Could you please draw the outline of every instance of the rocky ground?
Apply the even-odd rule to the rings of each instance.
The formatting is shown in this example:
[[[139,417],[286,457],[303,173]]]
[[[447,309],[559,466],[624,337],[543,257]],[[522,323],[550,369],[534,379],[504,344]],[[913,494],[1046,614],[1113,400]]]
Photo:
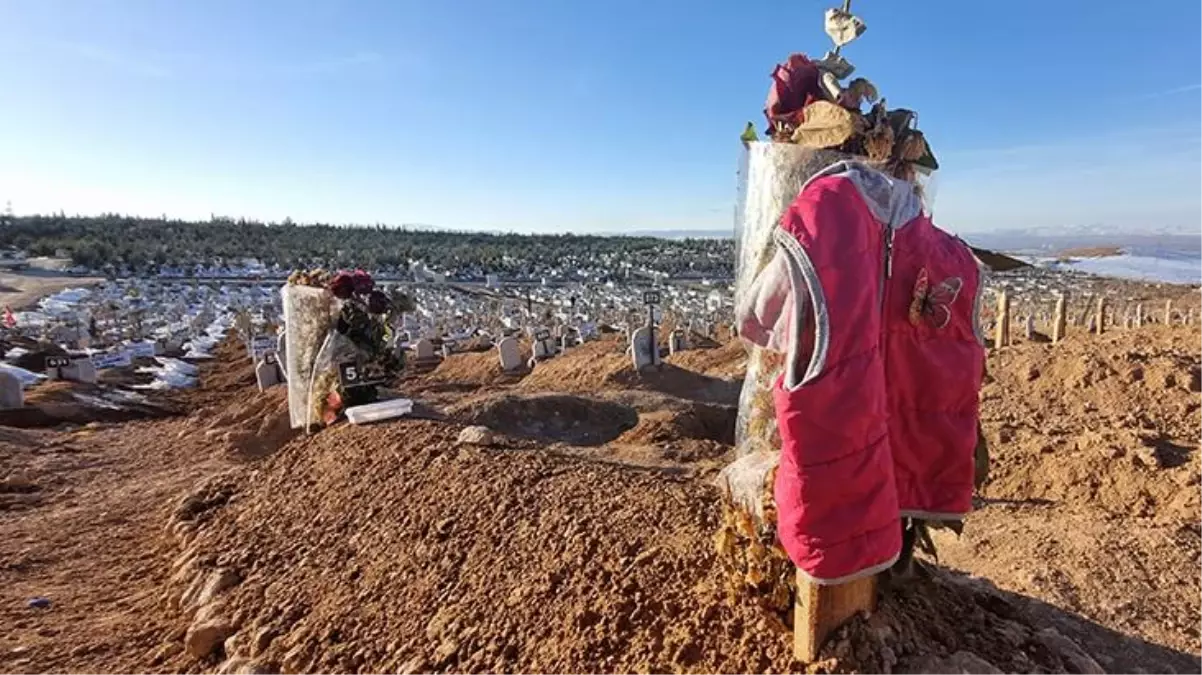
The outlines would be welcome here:
[[[991,354],[982,414],[993,455],[992,473],[961,536],[937,534],[938,558],[913,582],[884,590],[879,612],[842,629],[815,664],[795,663],[788,640],[751,603],[729,603],[712,541],[720,511],[713,476],[733,458],[733,418],[744,354],[736,341],[674,355],[660,373],[638,376],[613,335],[516,375],[501,374],[492,353],[457,353],[435,368],[415,369],[397,388],[421,401],[421,416],[363,428],[341,424],[306,437],[289,429],[283,391],[256,392],[242,347],[226,344],[203,369],[200,386],[136,420],[99,418],[0,428],[0,626],[0,671],[308,672],[312,671],[825,672],[1196,672],[1199,668],[1199,433],[1202,359],[1197,328],[1154,326],[1093,336],[1075,329],[1061,345],[1021,341]],[[469,443],[459,440],[467,425],[486,425]]]

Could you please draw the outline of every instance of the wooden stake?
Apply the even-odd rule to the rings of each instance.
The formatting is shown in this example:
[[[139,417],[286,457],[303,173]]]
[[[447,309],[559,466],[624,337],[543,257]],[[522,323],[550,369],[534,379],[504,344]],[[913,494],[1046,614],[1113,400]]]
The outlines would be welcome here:
[[[1010,344],[1009,335],[1009,311],[1010,305],[1009,298],[1006,292],[1003,290],[998,292],[997,297],[998,298],[994,345],[996,349]]]
[[[1102,334],[1105,330],[1105,297],[1099,297],[1097,303],[1095,325],[1097,334]]]
[[[876,593],[877,577],[873,576],[837,585],[820,585],[813,583],[798,569],[796,578],[797,596],[794,611],[794,655],[799,661],[810,663],[816,660],[820,649],[832,632],[859,612],[873,612],[876,608]]]
[[[1053,338],[1053,343],[1058,343],[1064,339],[1066,330],[1066,297],[1063,295],[1059,295],[1056,301],[1052,340]]]
[[[1172,325],[1172,299],[1166,300],[1164,325],[1168,326]]]
[[[1143,308],[1142,303],[1138,303],[1135,310],[1134,321],[1134,327],[1139,328],[1143,326]]]

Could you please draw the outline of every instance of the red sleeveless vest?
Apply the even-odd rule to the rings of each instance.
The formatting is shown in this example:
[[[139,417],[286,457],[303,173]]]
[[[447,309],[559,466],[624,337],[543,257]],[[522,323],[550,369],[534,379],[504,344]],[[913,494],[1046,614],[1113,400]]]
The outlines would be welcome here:
[[[883,571],[897,559],[901,544],[901,515],[931,520],[960,518],[971,509],[980,384],[983,376],[984,351],[976,316],[982,279],[979,266],[966,244],[932,225],[911,185],[857,162],[839,162],[810,179],[783,217],[776,239],[789,260],[796,297],[808,297],[809,317],[796,317],[790,342],[790,368],[773,389],[782,449],[775,487],[780,540],[796,566],[818,583],[837,583]]]

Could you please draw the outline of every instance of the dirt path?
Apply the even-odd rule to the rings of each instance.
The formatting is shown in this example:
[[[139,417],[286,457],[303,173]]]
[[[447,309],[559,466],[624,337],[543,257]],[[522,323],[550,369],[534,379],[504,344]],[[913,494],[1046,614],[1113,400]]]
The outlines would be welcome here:
[[[32,271],[34,272],[14,273],[8,272],[0,273],[0,308],[7,306],[16,311],[30,308],[45,296],[70,288],[79,288],[94,285],[104,280],[97,278],[66,276],[47,271]]]
[[[169,624],[154,621],[162,611],[161,594],[169,572],[163,528],[167,506],[201,476],[216,471],[216,462],[179,452],[176,437],[181,421],[137,422],[68,432],[20,432],[0,428],[0,475],[10,475],[0,513],[0,624],[9,627],[0,637],[0,670],[7,672],[144,671],[153,664],[160,645],[171,636]],[[49,609],[30,608],[27,601],[42,596],[52,603]]]

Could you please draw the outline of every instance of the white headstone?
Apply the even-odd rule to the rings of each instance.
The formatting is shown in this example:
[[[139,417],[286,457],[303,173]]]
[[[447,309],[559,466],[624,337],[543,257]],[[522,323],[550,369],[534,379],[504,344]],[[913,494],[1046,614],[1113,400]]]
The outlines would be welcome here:
[[[673,330],[669,336],[669,351],[671,355],[681,351],[688,349],[686,334],[680,330]]]
[[[444,342],[442,346],[442,354],[443,358],[448,358],[453,352],[452,345],[448,342]]]
[[[641,370],[647,367],[658,365],[660,361],[657,345],[652,345],[653,327],[643,326],[634,331],[631,336],[631,348],[635,370]]]
[[[536,360],[540,360],[550,358],[555,354],[554,344],[553,339],[549,338],[546,340],[538,340],[533,343],[533,355]]]
[[[498,342],[497,347],[501,365],[503,371],[509,372],[519,369],[522,365],[522,360],[517,339],[513,337],[505,337]]]
[[[4,371],[0,371],[0,409],[7,410],[22,408],[24,404],[23,389],[21,381],[14,374]]]
[[[1035,331],[1035,321],[1034,316],[1030,315],[1026,317],[1025,326],[1025,339],[1030,340],[1033,338]]]
[[[433,359],[435,355],[433,343],[430,339],[424,337],[414,343],[415,359],[422,360]]]

